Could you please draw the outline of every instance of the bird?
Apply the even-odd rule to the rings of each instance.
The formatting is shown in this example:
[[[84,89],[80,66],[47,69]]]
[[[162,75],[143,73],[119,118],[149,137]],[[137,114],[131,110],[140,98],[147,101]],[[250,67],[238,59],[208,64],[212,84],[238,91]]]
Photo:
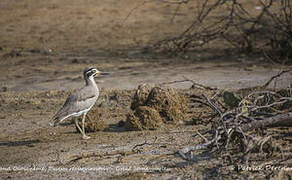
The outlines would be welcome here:
[[[85,81],[85,86],[82,87],[73,91],[67,98],[64,104],[60,110],[52,117],[53,121],[50,125],[55,127],[56,126],[60,124],[65,119],[73,116],[76,128],[81,132],[83,140],[84,139],[89,139],[90,137],[85,134],[84,125],[86,117],[87,112],[91,109],[97,100],[99,96],[99,90],[97,85],[94,79],[95,76],[103,75],[107,75],[110,73],[100,71],[95,68],[91,67],[86,67],[83,72],[83,76]],[[82,120],[82,130],[80,127],[78,123],[78,117],[80,116],[83,115]]]

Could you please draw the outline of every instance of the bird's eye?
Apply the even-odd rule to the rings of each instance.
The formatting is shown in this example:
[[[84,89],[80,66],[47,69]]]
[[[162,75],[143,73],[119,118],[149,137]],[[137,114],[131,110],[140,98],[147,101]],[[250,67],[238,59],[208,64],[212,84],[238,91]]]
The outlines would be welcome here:
[[[89,77],[95,72],[91,71],[89,71],[86,73],[87,77]]]

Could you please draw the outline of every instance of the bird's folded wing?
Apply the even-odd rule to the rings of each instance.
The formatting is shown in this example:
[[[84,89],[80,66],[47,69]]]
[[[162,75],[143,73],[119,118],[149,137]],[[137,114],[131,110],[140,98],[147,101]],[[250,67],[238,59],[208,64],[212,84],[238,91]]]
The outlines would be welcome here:
[[[97,95],[93,92],[89,91],[85,91],[85,89],[79,89],[75,91],[70,95],[69,95],[65,102],[63,106],[56,114],[53,118],[54,119],[58,119],[69,115],[74,113],[75,112],[79,112],[90,108],[95,102],[97,98]]]

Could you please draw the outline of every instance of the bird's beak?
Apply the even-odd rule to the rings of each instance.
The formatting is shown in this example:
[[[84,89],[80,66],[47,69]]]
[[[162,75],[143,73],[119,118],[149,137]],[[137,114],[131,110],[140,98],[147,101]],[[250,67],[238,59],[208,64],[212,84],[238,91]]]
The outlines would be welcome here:
[[[95,76],[102,75],[109,75],[111,73],[105,72],[97,71],[95,75]]]
[[[101,72],[101,75],[109,75],[111,73],[107,72]]]

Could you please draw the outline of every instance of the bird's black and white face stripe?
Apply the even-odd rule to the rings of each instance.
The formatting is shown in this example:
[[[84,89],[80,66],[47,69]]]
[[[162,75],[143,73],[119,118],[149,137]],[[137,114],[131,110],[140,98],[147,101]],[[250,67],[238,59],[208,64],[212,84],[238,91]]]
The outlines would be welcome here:
[[[88,67],[86,69],[85,67],[84,74],[84,78],[87,79],[91,77],[93,77],[97,75],[107,75],[110,73],[106,72],[102,72],[96,69],[97,68]]]
[[[99,71],[95,68],[88,68],[90,69],[85,69],[84,74],[87,78],[92,77],[90,76],[95,76]]]

